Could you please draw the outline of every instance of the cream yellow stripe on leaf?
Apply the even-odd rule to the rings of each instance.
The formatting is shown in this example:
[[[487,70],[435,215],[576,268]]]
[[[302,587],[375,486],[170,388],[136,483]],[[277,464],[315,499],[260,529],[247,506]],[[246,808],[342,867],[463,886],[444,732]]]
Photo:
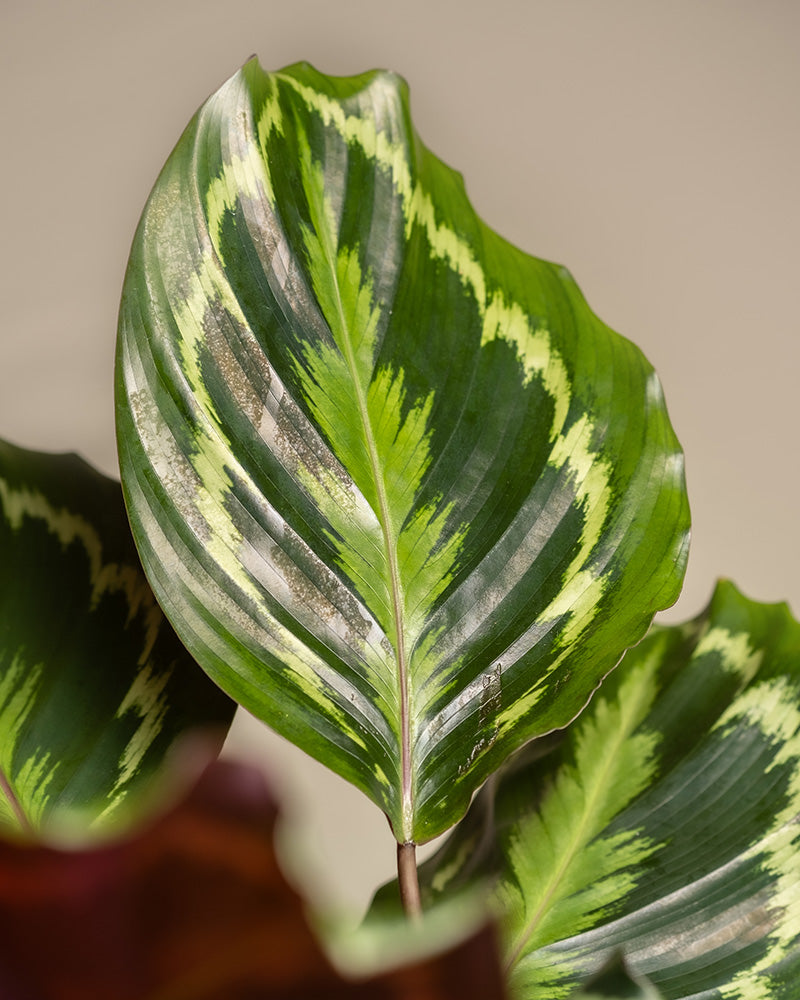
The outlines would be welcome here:
[[[482,346],[499,337],[515,345],[528,380],[538,377],[553,401],[555,409],[552,424],[553,429],[557,430],[563,427],[567,417],[572,396],[572,388],[566,367],[561,357],[553,345],[553,338],[545,327],[532,328],[529,317],[517,303],[507,304],[502,294],[498,292],[492,296],[485,313],[483,323]]]
[[[746,684],[755,676],[764,658],[763,651],[753,650],[748,641],[747,635],[743,633],[734,633],[725,628],[718,626],[707,630],[698,641],[694,654],[696,658],[713,653],[719,654],[721,667],[726,671],[739,676]]]
[[[223,219],[227,213],[232,212],[243,197],[258,201],[264,199],[273,204],[274,198],[268,170],[256,146],[247,143],[245,156],[235,156],[224,164],[220,172],[213,180],[206,191],[205,204],[209,235],[220,258],[224,262],[223,251],[219,237]]]
[[[603,572],[588,565],[594,549],[602,537],[603,527],[609,512],[612,495],[609,466],[589,447],[594,426],[588,414],[584,414],[555,442],[548,464],[555,469],[566,467],[575,486],[575,505],[584,511],[585,518],[577,551],[563,575],[563,583],[556,596],[537,617],[537,636],[543,626],[568,616],[570,621],[560,623],[559,640],[562,652],[554,658],[535,686],[500,715],[498,722],[501,731],[512,728],[520,717],[533,709],[545,693],[547,680],[570,653],[570,645],[588,626],[598,612],[600,601],[608,585],[607,577]]]
[[[463,284],[471,290],[481,316],[485,315],[487,297],[486,280],[484,270],[477,260],[470,244],[445,224],[437,222],[435,207],[430,196],[418,183],[414,190],[409,209],[406,228],[406,239],[410,236],[412,225],[419,224],[424,230],[433,255],[449,264],[453,271],[458,274]]]
[[[117,711],[118,718],[130,711],[138,712],[141,720],[134,736],[123,752],[120,774],[111,795],[130,779],[160,730],[167,706],[162,694],[169,680],[170,670],[154,676],[148,662],[163,622],[163,615],[138,567],[103,562],[102,542],[95,528],[82,517],[63,508],[56,508],[40,493],[27,489],[12,489],[5,480],[0,479],[0,492],[7,519],[13,530],[19,530],[25,517],[41,520],[64,548],[76,542],[82,544],[88,559],[91,589],[90,610],[95,609],[104,594],[123,592],[129,608],[129,621],[137,617],[143,628],[143,640],[138,662],[142,669]],[[44,766],[40,758],[26,762],[24,770],[30,781],[40,780]],[[18,672],[12,669],[0,686],[0,705],[3,701],[3,691],[10,678],[18,677]],[[44,806],[44,792],[39,788],[35,797],[40,813]],[[30,692],[29,684],[41,674],[34,670],[22,690]],[[7,732],[8,719],[4,718],[0,728]],[[32,708],[32,700],[27,700],[25,712]],[[18,704],[19,691],[10,705]]]
[[[270,94],[263,103],[258,114],[255,127],[259,146],[264,163],[264,169],[269,172],[269,157],[267,151],[267,145],[273,132],[279,136],[285,135],[283,117],[280,105],[278,86],[278,79],[288,80],[292,78],[284,78],[277,74],[269,74],[269,81]]]
[[[375,116],[348,115],[340,103],[283,74],[275,74],[279,79],[291,87],[302,97],[308,107],[319,114],[325,124],[334,127],[346,142],[358,144],[364,154],[389,172],[395,187],[403,202],[406,219],[406,239],[415,224],[422,227],[434,256],[447,262],[474,296],[479,312],[483,316],[486,306],[486,282],[484,272],[470,244],[444,223],[437,222],[435,207],[430,196],[419,183],[412,182],[408,161],[408,153],[404,144],[391,142],[384,131],[378,129],[377,124],[380,120],[380,104]],[[370,84],[370,94],[374,101],[379,101],[381,95],[385,95],[387,108],[394,107],[396,102],[396,79],[390,75],[380,75]]]
[[[241,127],[241,132],[231,129],[231,133],[242,138],[243,152],[230,152],[219,173],[211,182],[205,194],[205,209],[210,237],[221,260],[224,259],[219,238],[222,221],[226,213],[231,212],[242,198],[249,198],[257,202],[264,200],[273,205],[275,199],[266,147],[270,133],[283,134],[283,126],[276,85],[272,84],[270,95],[261,109],[257,126],[253,125],[251,107],[244,89],[230,80],[200,112],[197,129],[200,134],[206,129],[208,120],[213,118],[221,128],[230,127],[231,120]]]
[[[255,201],[265,199],[271,204],[275,202],[266,147],[267,138],[273,130],[278,134],[282,133],[281,115],[275,88],[260,113],[257,138],[253,133],[252,114],[249,101],[242,107],[238,96],[245,93],[230,80],[200,112],[197,128],[200,134],[208,127],[208,119],[215,119],[220,128],[230,127],[231,119],[242,126],[241,131],[232,133],[243,138],[243,152],[230,152],[218,174],[214,177],[205,193],[205,209],[210,237],[219,255],[223,259],[219,238],[222,221],[226,213],[232,211],[244,196]]]
[[[49,799],[49,788],[59,769],[60,762],[51,760],[51,752],[40,752],[30,756],[20,765],[16,775],[15,786],[18,798],[24,805],[28,820],[34,829],[41,827]]]
[[[92,589],[90,600],[91,609],[96,608],[103,595],[108,592],[124,592],[132,617],[137,614],[144,603],[146,611],[154,604],[148,587],[137,568],[104,562],[102,542],[95,528],[80,516],[62,507],[54,507],[43,494],[31,489],[13,487],[5,480],[0,477],[0,500],[5,511],[5,517],[13,531],[19,530],[26,517],[43,522],[49,532],[56,536],[64,548],[76,541],[83,546],[89,565],[89,577]],[[151,631],[148,641],[153,642],[156,633]]]
[[[141,720],[133,737],[126,747],[120,762],[120,774],[115,786],[115,791],[126,783],[133,775],[160,731],[168,709],[168,703],[165,691],[172,672],[168,670],[155,674],[151,665],[143,665],[125,696],[117,712],[117,719],[129,712],[135,712]]]
[[[195,272],[190,275],[189,293],[176,309],[177,345],[184,374],[193,391],[195,401],[200,417],[194,424],[194,447],[191,463],[196,475],[194,495],[195,507],[208,527],[208,536],[204,541],[209,553],[228,576],[250,597],[260,603],[262,599],[261,592],[249,575],[242,572],[240,554],[243,538],[225,509],[234,483],[224,468],[230,465],[255,492],[255,486],[246,470],[234,458],[234,450],[223,428],[223,423],[208,391],[202,371],[201,357],[206,345],[204,326],[209,303],[217,303],[224,307],[236,322],[246,325],[240,306],[210,255],[206,253]]]
[[[293,77],[279,72],[272,76],[296,92],[311,111],[317,112],[326,126],[333,126],[346,142],[357,144],[367,157],[375,160],[389,173],[398,192],[405,202],[410,201],[413,190],[406,146],[401,142],[392,142],[386,131],[377,128],[380,121],[391,120],[398,109],[397,78],[390,74],[378,74],[369,85],[373,113],[369,115],[347,114],[339,100],[332,99],[304,84]],[[265,135],[270,120],[269,110],[266,106],[259,118],[259,136]]]
[[[782,676],[752,685],[747,689],[720,718],[714,729],[720,731],[745,723],[757,726],[777,751],[767,768],[763,780],[768,784],[771,771],[788,766],[792,769],[787,793],[788,802],[772,821],[772,832],[748,851],[747,856],[757,861],[772,874],[774,881],[769,907],[773,925],[767,938],[768,946],[764,955],[720,990],[721,995],[729,1000],[773,1000],[774,994],[767,971],[796,952],[800,931],[800,827],[796,824],[800,811],[800,712],[797,687]],[[716,641],[730,650],[731,638],[718,636]]]
[[[36,827],[41,820],[47,801],[47,789],[60,765],[56,761],[50,768],[48,752],[35,753],[23,761],[17,760],[18,738],[31,718],[42,679],[43,670],[40,664],[30,665],[25,658],[23,651],[13,657],[0,678],[0,767],[5,775],[31,826]]]

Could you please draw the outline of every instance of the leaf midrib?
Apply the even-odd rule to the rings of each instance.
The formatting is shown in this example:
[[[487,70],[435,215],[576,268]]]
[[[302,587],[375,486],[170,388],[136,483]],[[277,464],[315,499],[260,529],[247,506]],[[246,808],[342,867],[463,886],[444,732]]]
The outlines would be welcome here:
[[[391,521],[385,482],[381,469],[376,441],[370,421],[366,396],[358,376],[358,369],[343,305],[337,272],[337,256],[326,226],[317,227],[333,281],[340,328],[343,332],[343,352],[355,390],[357,406],[362,425],[378,506],[377,514],[381,529],[389,577],[389,586],[395,630],[394,652],[397,665],[400,707],[401,803],[402,831],[393,830],[399,842],[412,840],[414,815],[408,672],[404,630],[404,608],[397,556],[397,540]]]
[[[588,797],[579,822],[571,838],[561,864],[554,874],[537,910],[525,926],[518,938],[517,944],[512,948],[504,965],[507,975],[511,971],[523,955],[542,918],[548,911],[561,883],[579,851],[584,845],[590,818],[594,816],[601,791],[606,787],[608,776],[623,744],[627,741],[636,725],[631,723],[635,717],[638,705],[638,698],[637,705],[629,705],[627,724],[618,728],[617,735],[606,757],[598,779],[594,784]]]

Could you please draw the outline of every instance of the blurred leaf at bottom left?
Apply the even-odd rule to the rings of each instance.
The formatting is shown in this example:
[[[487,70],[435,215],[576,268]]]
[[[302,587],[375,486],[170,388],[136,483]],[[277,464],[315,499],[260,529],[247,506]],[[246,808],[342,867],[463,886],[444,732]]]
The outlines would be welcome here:
[[[491,928],[486,927],[443,952],[357,981],[348,981],[331,965],[307,924],[303,902],[280,873],[272,839],[277,810],[259,771],[220,760],[209,767],[186,799],[137,836],[93,850],[68,852],[38,846],[0,843],[0,997],[10,1000],[198,1000],[504,1000],[505,992]]]
[[[189,736],[201,736],[215,755],[232,720],[235,704],[210,681],[180,643],[155,600],[142,571],[131,536],[119,484],[96,471],[75,454],[41,454],[0,441],[0,833],[75,843],[123,828],[150,806],[154,788],[166,783],[171,753]]]

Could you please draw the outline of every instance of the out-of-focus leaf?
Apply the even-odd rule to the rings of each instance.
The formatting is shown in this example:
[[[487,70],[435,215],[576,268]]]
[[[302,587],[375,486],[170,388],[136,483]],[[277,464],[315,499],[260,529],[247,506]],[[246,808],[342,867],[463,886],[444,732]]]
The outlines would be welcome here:
[[[150,795],[155,777],[164,779],[166,758],[180,740],[201,730],[216,752],[232,719],[235,705],[207,678],[181,644],[157,604],[142,571],[128,525],[119,484],[97,473],[76,455],[40,454],[0,442],[0,831],[74,841],[131,821]]]
[[[410,920],[405,912],[396,908],[387,908],[384,919],[377,918],[363,923],[356,929],[340,921],[328,920],[324,925],[324,937],[326,948],[338,967],[345,970],[351,978],[362,979],[370,978],[388,967],[400,967],[444,952],[475,935],[478,930],[486,926],[489,909],[486,891],[482,887],[451,895],[438,906],[424,915],[424,920]]]
[[[687,625],[657,628],[626,656],[583,713],[549,753],[534,744],[479,795],[464,822],[421,871],[424,903],[432,907],[438,898],[479,879],[494,879],[496,904],[503,913],[504,958],[515,997],[565,998],[616,950],[622,950],[633,973],[647,976],[666,1000],[798,1000],[800,993],[800,628],[785,606],[751,603],[728,582],[720,583],[706,612]]]
[[[136,837],[92,851],[63,852],[41,847],[0,843],[0,997],[10,1000],[224,1000],[503,1000],[504,993],[493,933],[487,927],[442,954],[357,982],[346,980],[331,966],[307,925],[302,901],[279,872],[272,839],[276,808],[258,771],[219,761],[211,766],[186,800]]]
[[[662,1000],[661,996],[652,985],[641,977],[634,977],[618,951],[612,955],[608,962],[577,991],[571,995],[570,1000]]]
[[[636,348],[595,318],[567,270],[521,253],[483,224],[470,205],[461,178],[425,149],[412,127],[406,85],[389,72],[332,79],[302,63],[270,75],[252,60],[205,103],[188,127],[155,185],[134,241],[121,307],[118,348],[118,432],[123,480],[137,543],[152,585],[182,639],[213,678],[256,715],[365,791],[386,812],[398,841],[426,841],[461,818],[476,787],[523,742],[572,720],[627,646],[641,639],[654,612],[676,599],[684,569],[688,523],[682,461],[655,373]]]

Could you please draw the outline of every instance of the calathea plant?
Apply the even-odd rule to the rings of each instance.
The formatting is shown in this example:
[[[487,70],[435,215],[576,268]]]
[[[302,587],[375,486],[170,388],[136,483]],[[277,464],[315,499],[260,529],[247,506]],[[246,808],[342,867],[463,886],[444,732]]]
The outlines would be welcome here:
[[[362,933],[369,937],[402,908],[423,933],[454,917],[462,892],[482,899],[499,924],[501,964],[511,995],[525,998],[582,996],[800,997],[795,817],[800,813],[800,629],[784,607],[754,605],[726,582],[694,623],[647,632],[655,612],[676,600],[685,567],[689,521],[681,457],[655,373],[637,349],[593,316],[568,271],[514,249],[476,217],[458,175],[429,152],[413,130],[405,85],[387,72],[331,79],[302,63],[270,75],[252,60],[206,102],[186,129],[153,189],[134,241],[121,304],[117,365],[117,414],[122,486],[138,551],[155,598],[186,649],[226,696],[191,666],[173,641],[163,676],[152,657],[158,607],[147,597],[149,631],[114,701],[92,645],[69,648],[79,694],[59,678],[65,646],[22,657],[38,596],[35,582],[20,593],[27,618],[12,610],[0,684],[4,794],[10,823],[47,834],[74,802],[89,827],[111,812],[115,794],[134,815],[150,805],[137,795],[179,733],[207,721],[225,722],[237,702],[365,792],[387,816],[397,845],[398,883],[379,892]],[[34,525],[57,558],[76,563],[58,574],[60,587],[82,572],[85,624],[107,621],[100,600],[116,595],[116,634],[128,638],[140,607],[109,569],[111,550],[87,541],[96,516],[78,495],[58,506],[63,461],[9,451],[2,474],[6,545],[27,568]],[[76,715],[69,751],[42,691],[76,704],[86,689],[103,702]],[[453,827],[450,837],[417,875],[415,848]],[[235,971],[216,994],[197,976],[180,996],[235,996]],[[83,740],[98,751],[89,776],[71,777]],[[437,995],[469,996],[476,985],[454,978]],[[390,996],[384,979],[352,988]],[[64,533],[62,509],[88,528]],[[271,979],[261,995],[284,995]]]

